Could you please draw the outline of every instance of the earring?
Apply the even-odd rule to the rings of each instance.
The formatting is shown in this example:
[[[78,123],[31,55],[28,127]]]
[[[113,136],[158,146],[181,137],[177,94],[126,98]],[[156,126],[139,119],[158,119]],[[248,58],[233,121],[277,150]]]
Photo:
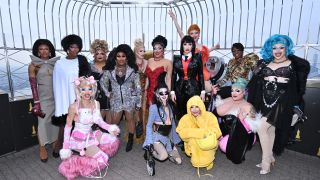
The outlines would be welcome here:
[[[51,57],[51,53],[49,53],[49,57]]]
[[[41,58],[41,55],[38,51],[38,57]]]
[[[69,50],[67,50],[67,54],[69,54]]]

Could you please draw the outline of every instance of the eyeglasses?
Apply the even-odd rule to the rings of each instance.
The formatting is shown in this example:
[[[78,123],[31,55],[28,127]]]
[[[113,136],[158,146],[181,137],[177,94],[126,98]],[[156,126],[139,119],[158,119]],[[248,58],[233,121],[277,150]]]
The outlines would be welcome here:
[[[166,92],[159,92],[160,97],[161,96],[170,94],[167,92],[169,91],[164,91]]]
[[[277,50],[280,49],[281,50],[287,48],[285,46],[281,46],[277,47],[278,46],[273,46],[272,48],[273,50]]]

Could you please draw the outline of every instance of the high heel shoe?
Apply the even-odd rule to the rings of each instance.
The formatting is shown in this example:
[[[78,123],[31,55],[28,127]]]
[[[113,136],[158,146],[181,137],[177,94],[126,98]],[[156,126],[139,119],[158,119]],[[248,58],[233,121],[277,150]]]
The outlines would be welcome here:
[[[269,170],[265,170],[261,169],[260,172],[261,175],[264,175],[270,173],[270,168]]]
[[[46,146],[40,146],[39,151],[40,160],[45,163],[46,161],[47,163],[48,157],[47,151],[45,147]]]

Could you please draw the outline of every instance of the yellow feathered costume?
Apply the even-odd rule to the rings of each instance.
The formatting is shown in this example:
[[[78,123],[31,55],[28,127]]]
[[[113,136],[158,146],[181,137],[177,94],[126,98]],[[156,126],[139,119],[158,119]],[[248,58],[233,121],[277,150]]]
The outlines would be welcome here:
[[[194,167],[206,167],[207,169],[211,169],[213,165],[213,162],[215,158],[215,154],[218,146],[218,142],[213,149],[205,151],[200,148],[197,142],[197,139],[201,139],[205,137],[210,133],[214,133],[217,139],[222,135],[221,131],[218,124],[217,119],[211,112],[206,112],[205,106],[203,102],[199,96],[194,96],[188,100],[187,105],[187,114],[182,117],[179,122],[178,126],[176,130],[179,135],[184,142],[185,150],[186,154],[191,157],[191,162]],[[195,117],[192,115],[190,110],[191,106],[198,106],[201,111],[201,115]]]

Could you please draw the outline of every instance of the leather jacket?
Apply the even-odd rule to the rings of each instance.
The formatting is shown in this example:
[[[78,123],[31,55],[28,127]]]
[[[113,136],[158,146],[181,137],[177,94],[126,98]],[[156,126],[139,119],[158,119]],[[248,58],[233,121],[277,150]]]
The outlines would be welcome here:
[[[195,54],[192,58],[188,66],[187,73],[187,80],[184,80],[184,71],[182,61],[182,56],[180,55],[175,55],[173,59],[173,63],[172,84],[172,90],[173,90],[178,94],[183,93],[187,94],[191,96],[196,95],[200,95],[200,92],[205,89],[204,86],[204,80],[202,63],[200,54]]]

